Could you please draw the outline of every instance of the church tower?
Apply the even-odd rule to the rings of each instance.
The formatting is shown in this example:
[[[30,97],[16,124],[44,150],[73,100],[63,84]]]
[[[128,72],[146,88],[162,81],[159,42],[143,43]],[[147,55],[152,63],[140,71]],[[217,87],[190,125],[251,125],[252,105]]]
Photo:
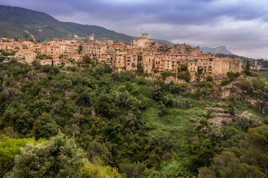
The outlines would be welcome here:
[[[93,33],[88,37],[88,41],[94,41],[95,39],[94,33]]]

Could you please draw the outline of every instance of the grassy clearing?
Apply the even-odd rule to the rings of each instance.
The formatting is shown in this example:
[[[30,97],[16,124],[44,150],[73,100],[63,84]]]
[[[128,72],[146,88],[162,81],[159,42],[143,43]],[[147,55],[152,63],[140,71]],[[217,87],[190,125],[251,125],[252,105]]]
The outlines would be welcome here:
[[[258,73],[260,77],[266,80],[267,82],[268,80],[268,71],[262,71]]]
[[[167,115],[160,117],[158,113],[160,112],[160,107],[155,104],[144,112],[143,117],[150,128],[152,128],[151,133],[155,135],[167,135],[171,134],[175,132],[181,134],[179,135],[184,135],[188,133],[193,129],[194,125],[195,122],[199,119],[203,117],[206,111],[205,108],[211,104],[213,104],[211,102],[207,101],[202,101],[192,100],[194,107],[189,109],[179,109],[169,108],[167,109],[168,113]]]

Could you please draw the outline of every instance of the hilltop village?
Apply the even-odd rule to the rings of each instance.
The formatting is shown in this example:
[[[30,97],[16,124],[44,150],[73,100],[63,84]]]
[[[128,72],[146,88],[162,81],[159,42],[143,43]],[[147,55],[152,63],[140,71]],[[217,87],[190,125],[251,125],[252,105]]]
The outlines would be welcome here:
[[[89,36],[86,40],[82,41],[70,40],[66,40],[52,41],[40,43],[36,43],[28,41],[23,41],[21,42],[13,40],[5,39],[0,40],[0,48],[2,55],[8,56],[10,58],[15,58],[20,61],[31,64],[33,61],[38,60],[41,65],[63,65],[67,66],[72,65],[76,62],[83,60],[85,56],[94,61],[100,63],[105,63],[111,66],[115,71],[136,71],[140,69],[145,73],[150,74],[158,74],[164,72],[173,73],[177,75],[178,71],[187,71],[191,77],[191,81],[196,80],[197,77],[205,78],[209,77],[218,80],[224,78],[228,72],[241,73],[243,69],[243,65],[241,60],[224,57],[216,57],[215,55],[202,53],[199,47],[194,48],[185,44],[170,45],[157,42],[149,38],[148,34],[143,34],[141,37],[133,39],[131,43],[129,44],[117,41],[105,40],[100,41],[94,39],[94,35]]]

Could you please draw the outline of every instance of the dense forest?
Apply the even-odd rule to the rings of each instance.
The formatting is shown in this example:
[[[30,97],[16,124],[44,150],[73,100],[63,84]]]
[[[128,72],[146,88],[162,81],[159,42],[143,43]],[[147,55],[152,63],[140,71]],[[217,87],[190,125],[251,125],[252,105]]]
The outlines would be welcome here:
[[[154,80],[146,80],[146,75],[127,72],[115,73],[108,65],[96,64],[92,61],[85,60],[72,67],[41,66],[37,61],[30,65],[12,61],[0,64],[0,177],[30,177],[34,178],[45,177],[117,178],[130,177],[140,178],[147,177],[155,178],[159,177],[189,177],[212,178],[220,177],[224,178],[237,177],[268,177],[268,157],[267,153],[268,141],[268,87],[264,80],[248,72],[244,74],[228,74],[228,79],[217,85],[212,80],[181,84],[165,83],[161,78]],[[225,87],[231,84],[232,97],[222,99],[221,95]]]

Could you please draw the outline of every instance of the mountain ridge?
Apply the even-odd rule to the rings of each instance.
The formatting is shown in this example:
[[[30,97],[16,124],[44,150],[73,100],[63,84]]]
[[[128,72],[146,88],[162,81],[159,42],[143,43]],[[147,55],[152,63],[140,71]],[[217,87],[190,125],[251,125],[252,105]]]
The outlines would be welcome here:
[[[229,50],[228,50],[226,46],[222,45],[223,46],[213,47],[215,48],[206,47],[202,47],[200,48],[202,52],[206,53],[219,54],[229,55],[233,55],[233,53]]]
[[[129,43],[135,37],[133,36],[111,30],[101,26],[93,25],[82,24],[71,22],[67,22],[61,21],[46,13],[30,9],[19,7],[0,5],[0,37],[15,38],[24,40],[45,41],[67,39],[73,39],[77,36],[81,38],[84,38],[94,33],[96,40],[109,40],[127,42]],[[154,39],[155,41],[164,43],[168,44],[172,44],[171,42],[166,40]]]
[[[26,32],[33,35],[38,41],[43,41],[57,39],[73,39],[76,35],[80,37],[85,37],[94,32],[96,39],[101,40],[107,39],[112,40],[117,40],[126,42],[130,42],[133,37],[125,34],[116,32],[99,26],[93,25],[82,25],[77,23],[69,22],[64,22],[60,21],[46,13],[24,8],[18,7],[0,5],[0,37],[14,38],[25,39],[29,38]]]

